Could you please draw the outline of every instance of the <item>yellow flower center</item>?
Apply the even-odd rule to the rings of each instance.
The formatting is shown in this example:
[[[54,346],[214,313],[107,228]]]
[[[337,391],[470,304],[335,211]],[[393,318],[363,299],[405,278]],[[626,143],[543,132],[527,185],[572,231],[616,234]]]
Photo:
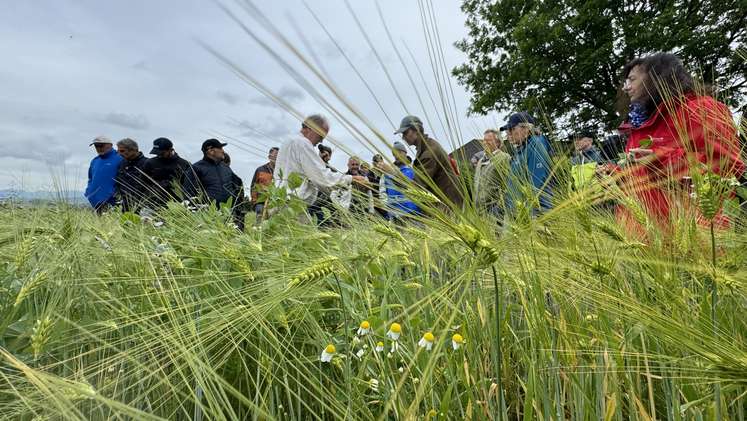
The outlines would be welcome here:
[[[332,344],[328,344],[325,349],[325,352],[329,354],[334,354],[336,351],[336,349],[334,345]]]
[[[364,320],[364,321],[361,322],[360,327],[360,328],[364,329],[368,329],[370,328],[370,324],[369,322]]]
[[[434,335],[430,332],[426,332],[423,337],[426,341],[431,342],[433,342],[435,338],[434,339]]]
[[[459,344],[463,343],[463,337],[459,334],[457,333],[452,336],[452,340],[456,343]]]
[[[401,328],[400,324],[396,323],[392,323],[390,327],[390,331],[394,333],[399,333],[401,332]]]

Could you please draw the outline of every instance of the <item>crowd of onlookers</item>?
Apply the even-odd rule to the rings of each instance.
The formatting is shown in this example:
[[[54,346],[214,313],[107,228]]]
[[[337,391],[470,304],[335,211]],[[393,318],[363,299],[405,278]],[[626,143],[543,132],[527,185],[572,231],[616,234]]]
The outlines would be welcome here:
[[[368,215],[398,221],[428,213],[414,188],[429,193],[442,209],[459,209],[468,201],[481,211],[502,220],[521,207],[534,216],[551,209],[558,180],[554,166],[556,153],[533,116],[525,112],[516,112],[499,130],[487,129],[482,138],[483,149],[472,157],[471,180],[463,174],[438,141],[428,135],[422,122],[417,116],[406,116],[395,133],[403,139],[390,145],[391,156],[374,155],[370,164],[352,155],[344,172],[329,165],[333,150],[322,143],[331,127],[323,115],[311,115],[302,122],[299,135],[268,151],[268,161],[255,171],[245,196],[245,185],[230,167],[230,159],[223,149],[227,144],[212,138],[202,143],[203,159],[191,164],[178,156],[170,139],[154,139],[150,158],[145,157],[133,139],[122,139],[114,145],[107,137],[97,137],[93,142],[98,155],[91,163],[85,196],[98,212],[119,205],[123,211],[146,213],[156,211],[170,202],[232,204],[236,224],[242,228],[246,212],[255,212],[258,219],[268,216],[268,185],[282,187],[307,204],[308,214],[319,226],[340,225],[342,211],[357,215]],[[579,130],[572,135],[575,150],[569,160],[571,189],[579,189],[599,178],[614,177],[624,193],[639,202],[655,222],[666,222],[671,208],[689,202],[675,186],[692,179],[693,171],[708,172],[740,180],[745,170],[738,132],[728,108],[709,96],[697,94],[692,78],[676,55],[660,53],[631,61],[623,71],[623,90],[631,102],[627,118],[617,131],[626,140],[622,161],[605,156],[595,144],[595,130]],[[616,214],[625,224],[635,224],[625,206],[617,206]]]

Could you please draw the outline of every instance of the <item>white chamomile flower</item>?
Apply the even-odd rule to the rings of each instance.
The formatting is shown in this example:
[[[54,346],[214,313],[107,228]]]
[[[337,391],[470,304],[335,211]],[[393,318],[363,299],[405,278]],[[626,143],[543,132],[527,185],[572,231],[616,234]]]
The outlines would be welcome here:
[[[430,332],[426,332],[423,336],[418,343],[418,347],[425,348],[428,352],[432,349],[435,338],[433,334]]]
[[[324,349],[322,352],[320,359],[323,362],[327,363],[331,361],[336,352],[336,347],[332,344],[328,344]]]
[[[384,351],[384,343],[382,342],[378,342],[376,345],[376,349],[375,347],[376,352],[380,352],[379,353]]]
[[[356,357],[360,360],[365,353],[365,350],[363,349],[361,349],[356,352]]]
[[[459,334],[457,333],[452,336],[452,346],[454,350],[456,350],[460,348],[464,343],[464,338]]]
[[[373,378],[369,380],[369,385],[372,391],[373,390],[374,392],[378,392],[379,388],[379,381],[376,379]]]
[[[387,337],[394,341],[398,340],[401,334],[401,328],[400,324],[396,323],[392,323],[388,332],[387,333]]]
[[[365,320],[361,322],[357,332],[358,335],[363,336],[369,333],[370,333],[371,329],[370,324],[367,320]]]

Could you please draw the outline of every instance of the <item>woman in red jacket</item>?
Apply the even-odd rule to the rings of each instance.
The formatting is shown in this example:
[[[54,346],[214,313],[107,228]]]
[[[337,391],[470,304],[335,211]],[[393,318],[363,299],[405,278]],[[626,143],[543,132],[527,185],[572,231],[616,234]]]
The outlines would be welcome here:
[[[626,65],[623,71],[624,86],[623,91],[629,96],[631,103],[627,120],[619,127],[620,132],[628,136],[625,151],[633,162],[626,170],[622,178],[624,191],[640,202],[650,219],[667,231],[671,221],[670,211],[679,207],[689,211],[688,200],[689,175],[694,171],[702,171],[701,164],[723,177],[741,176],[745,166],[740,159],[740,150],[733,119],[727,107],[711,97],[696,94],[693,80],[675,54],[658,53],[647,57],[633,60]],[[617,217],[627,222],[629,229],[636,225],[628,209],[620,207]],[[729,222],[720,217],[720,226]]]

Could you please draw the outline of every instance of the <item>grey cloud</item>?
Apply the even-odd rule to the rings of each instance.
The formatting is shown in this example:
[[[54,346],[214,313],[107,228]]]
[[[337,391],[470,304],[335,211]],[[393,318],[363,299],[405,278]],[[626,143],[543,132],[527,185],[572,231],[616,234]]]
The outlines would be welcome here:
[[[272,107],[277,106],[275,102],[269,98],[264,96],[259,96],[249,100],[249,104],[256,105],[264,107]]]
[[[279,98],[290,104],[297,103],[303,100],[306,96],[304,92],[298,88],[286,85],[282,87],[274,94]],[[250,104],[266,107],[274,107],[278,105],[271,99],[263,95],[248,100]]]
[[[0,143],[0,156],[9,158],[24,159],[43,162],[47,165],[61,165],[72,156],[70,149],[67,145],[62,144],[59,139],[47,134],[38,136],[20,136],[16,134],[11,134],[5,133],[4,139],[8,141]]]
[[[246,120],[231,123],[236,127],[243,130],[240,135],[242,136],[257,138],[264,138],[279,139],[289,135],[296,129],[296,125],[292,125],[281,119],[264,119],[261,124],[256,124]]]
[[[106,114],[100,121],[127,128],[137,130],[144,130],[150,127],[150,122],[145,116],[138,114],[137,115],[121,113],[113,113]]]
[[[150,69],[148,65],[145,60],[140,60],[132,65],[131,68],[135,70],[149,71]]]
[[[297,88],[289,86],[284,86],[278,91],[277,95],[282,98],[289,102],[302,101],[305,97],[304,92]]]
[[[217,98],[230,105],[234,105],[238,104],[241,98],[237,95],[231,93],[227,91],[220,90],[216,92],[216,94]]]

